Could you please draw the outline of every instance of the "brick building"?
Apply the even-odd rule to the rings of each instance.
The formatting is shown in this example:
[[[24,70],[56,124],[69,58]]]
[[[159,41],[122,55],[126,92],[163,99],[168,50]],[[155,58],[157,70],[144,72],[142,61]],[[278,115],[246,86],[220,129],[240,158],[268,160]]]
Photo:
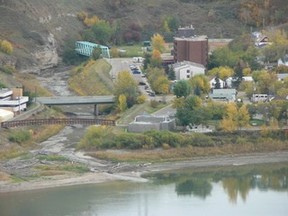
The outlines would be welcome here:
[[[206,36],[194,36],[190,37],[175,37],[174,40],[174,52],[173,50],[174,58],[175,62],[188,61],[189,61],[204,65],[206,68],[208,61],[208,37]]]

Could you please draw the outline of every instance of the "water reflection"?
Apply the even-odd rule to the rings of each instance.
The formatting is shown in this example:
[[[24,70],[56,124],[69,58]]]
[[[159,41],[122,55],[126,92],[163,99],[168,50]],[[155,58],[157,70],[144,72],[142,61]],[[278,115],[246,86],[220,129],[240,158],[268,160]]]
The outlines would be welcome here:
[[[0,193],[0,216],[86,216],[90,215],[113,216],[156,216],[163,215],[167,216],[182,215],[201,215],[207,215],[220,216],[224,215],[243,216],[252,216],[256,215],[267,216],[273,215],[282,216],[286,216],[288,211],[288,190],[287,186],[288,164],[276,164],[278,165],[221,168],[184,170],[172,172],[159,173],[148,176],[154,181],[147,183],[117,182],[102,184],[67,187],[22,192],[8,193]]]
[[[262,191],[272,190],[282,192],[280,191],[288,192],[288,168],[286,164],[274,164],[274,165],[238,167],[237,170],[235,167],[212,169],[214,170],[208,169],[206,171],[188,170],[175,171],[173,172],[158,173],[148,176],[153,179],[156,184],[166,184],[175,183],[175,190],[178,196],[190,196],[192,195],[204,199],[208,196],[210,196],[213,188],[211,183],[219,183],[221,184],[231,203],[236,204],[238,199],[240,199],[244,202],[248,199],[249,193],[252,189],[258,189]]]
[[[177,195],[193,195],[204,199],[208,196],[211,195],[212,185],[208,181],[204,179],[197,178],[195,179],[188,179],[182,182],[177,183],[176,185],[176,189]]]

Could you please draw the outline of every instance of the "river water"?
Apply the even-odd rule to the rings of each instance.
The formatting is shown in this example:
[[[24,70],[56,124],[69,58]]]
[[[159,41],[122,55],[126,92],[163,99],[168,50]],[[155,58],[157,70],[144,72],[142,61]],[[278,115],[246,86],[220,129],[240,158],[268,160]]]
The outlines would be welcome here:
[[[288,163],[285,164],[273,164],[262,166],[214,168],[212,169],[182,170],[171,172],[159,173],[147,176],[151,180],[147,183],[134,183],[125,181],[91,185],[73,186],[31,191],[7,193],[0,194],[0,216],[87,216],[156,216],[211,215],[215,216],[220,215],[251,215],[288,216]]]

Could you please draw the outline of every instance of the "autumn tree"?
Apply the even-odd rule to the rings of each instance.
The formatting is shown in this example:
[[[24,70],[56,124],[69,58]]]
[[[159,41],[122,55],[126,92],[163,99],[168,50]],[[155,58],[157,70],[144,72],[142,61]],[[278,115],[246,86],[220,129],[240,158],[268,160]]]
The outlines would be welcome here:
[[[123,112],[127,109],[127,105],[126,96],[124,94],[120,94],[122,95],[119,95],[118,100],[118,109],[121,111],[119,112]]]
[[[223,130],[231,132],[231,131],[235,131],[236,129],[240,129],[248,125],[249,123],[250,118],[248,110],[246,106],[247,105],[242,105],[239,109],[235,103],[228,103],[226,107],[226,114],[222,121],[220,122],[220,126]]]
[[[274,85],[277,80],[277,76],[275,73],[266,71],[264,70],[260,70],[262,71],[254,71],[252,74],[252,76],[256,84],[256,92],[258,93],[269,94],[274,93],[275,89],[274,90]]]
[[[139,95],[138,91],[138,87],[137,84],[131,75],[129,71],[123,71],[119,73],[118,74],[115,84],[114,94],[118,102],[119,100],[120,95],[125,95],[127,103],[127,107],[129,108],[131,107],[136,103],[138,95]]]
[[[206,76],[202,75],[197,75],[193,77],[188,81],[191,83],[192,89],[194,93],[194,94],[199,96],[203,94],[208,94],[208,93],[210,89],[210,85]]]
[[[216,67],[208,71],[208,75],[211,76],[217,76],[221,79],[225,81],[228,78],[234,75],[234,70],[231,68],[227,66],[219,66],[221,67]]]
[[[153,50],[157,50],[161,53],[163,53],[165,50],[165,41],[162,35],[161,35],[157,33],[153,35],[151,39],[151,43]]]
[[[150,61],[151,66],[154,67],[161,67],[162,60],[161,58],[161,54],[159,50],[155,49],[153,49],[152,54]]]
[[[147,71],[147,77],[152,89],[157,93],[163,94],[167,94],[169,91],[169,81],[165,73],[164,69],[156,68],[149,68]]]
[[[274,62],[281,58],[287,53],[288,53],[288,41],[287,32],[286,32],[283,30],[272,30],[274,31],[265,32],[265,33],[269,38],[270,42],[271,40],[271,45],[266,46],[264,49],[263,53],[267,62]]]

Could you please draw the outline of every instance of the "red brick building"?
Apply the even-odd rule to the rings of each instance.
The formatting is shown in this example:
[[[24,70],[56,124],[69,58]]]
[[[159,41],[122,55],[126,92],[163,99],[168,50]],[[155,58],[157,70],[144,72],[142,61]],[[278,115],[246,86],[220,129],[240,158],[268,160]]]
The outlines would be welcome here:
[[[204,65],[206,68],[208,61],[208,37],[206,36],[194,36],[190,37],[175,37],[174,40],[174,52],[173,50],[174,58],[175,62],[188,61],[189,61]]]

